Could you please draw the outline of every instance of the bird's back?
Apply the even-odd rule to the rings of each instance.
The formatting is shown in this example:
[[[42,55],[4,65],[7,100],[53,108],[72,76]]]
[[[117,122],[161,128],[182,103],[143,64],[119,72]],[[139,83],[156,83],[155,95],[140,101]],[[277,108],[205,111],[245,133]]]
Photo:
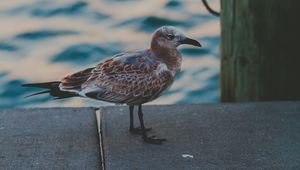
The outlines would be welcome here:
[[[94,68],[84,70],[66,77],[61,81],[60,88],[63,91],[69,91],[76,92],[82,96],[115,103],[125,103],[131,105],[141,104],[155,99],[161,95],[172,83],[174,79],[174,75],[170,72],[164,63],[152,54],[150,50],[145,50],[141,51],[129,52],[119,54],[100,63]]]

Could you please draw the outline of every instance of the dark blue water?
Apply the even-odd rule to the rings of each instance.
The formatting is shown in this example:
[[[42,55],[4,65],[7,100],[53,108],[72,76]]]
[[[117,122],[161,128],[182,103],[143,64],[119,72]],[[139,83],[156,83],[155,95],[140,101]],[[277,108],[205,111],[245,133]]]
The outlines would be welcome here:
[[[199,49],[187,46],[179,47],[184,57],[181,71],[172,87],[167,93],[151,104],[198,103],[219,102],[219,19],[207,13],[200,0],[153,0],[149,1],[125,0],[108,0],[86,1],[66,0],[62,1],[56,0],[51,1],[35,0],[22,1],[21,0],[0,1],[0,108],[29,107],[72,106],[90,106],[107,105],[108,103],[78,98],[54,101],[47,94],[32,98],[23,97],[39,89],[21,88],[21,83],[51,81],[58,80],[68,74],[93,65],[106,58],[126,50],[148,49],[152,32],[162,25],[173,25],[183,30],[189,36],[199,40],[203,44],[203,48]],[[219,7],[218,0],[209,1],[215,9]]]

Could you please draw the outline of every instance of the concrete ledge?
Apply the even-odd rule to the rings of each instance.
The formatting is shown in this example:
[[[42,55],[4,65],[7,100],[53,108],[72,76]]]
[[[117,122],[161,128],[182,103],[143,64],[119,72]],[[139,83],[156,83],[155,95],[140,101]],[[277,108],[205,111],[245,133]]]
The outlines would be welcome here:
[[[158,106],[144,106],[145,124],[153,129],[152,134],[162,137],[166,137],[168,141],[162,145],[153,145],[143,143],[140,135],[132,135],[128,133],[128,108],[124,106],[104,107],[97,111],[98,122],[96,121],[95,108],[62,108],[40,109],[18,109],[0,110],[0,169],[99,169],[103,167],[107,170],[150,169],[164,170],[223,169],[300,169],[300,102],[273,102],[269,103],[218,104]],[[100,128],[98,132],[97,123]]]
[[[149,169],[164,170],[223,169],[300,169],[300,102],[277,102],[273,103],[261,103],[196,105],[156,106],[148,106],[144,107],[144,113],[146,126],[150,126],[154,129],[151,133],[161,137],[166,137],[169,141],[159,146],[143,143],[140,136],[132,135],[128,133],[128,125],[129,123],[127,107],[106,107],[102,109],[103,119],[102,124],[105,160],[105,166],[107,170]]]
[[[0,110],[0,169],[78,169],[87,169],[92,170],[101,168],[99,149],[99,144],[97,131],[97,127],[94,109],[88,108],[79,108],[75,109],[71,108],[54,108],[52,109],[20,109]]]

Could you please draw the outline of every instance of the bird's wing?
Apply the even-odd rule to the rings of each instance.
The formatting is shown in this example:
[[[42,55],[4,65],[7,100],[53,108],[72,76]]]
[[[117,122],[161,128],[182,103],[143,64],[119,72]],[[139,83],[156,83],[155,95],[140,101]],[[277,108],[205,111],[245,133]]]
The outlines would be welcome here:
[[[60,87],[70,91],[80,89],[79,94],[95,99],[118,103],[131,103],[146,102],[156,98],[173,82],[173,78],[170,72],[166,70],[161,71],[158,67],[161,63],[150,59],[145,53],[128,53],[105,60],[94,68],[84,70],[67,77],[62,82]],[[157,72],[158,69],[161,72]]]
[[[67,76],[63,78],[60,82],[59,88],[63,91],[78,92],[82,89],[81,87],[83,83],[87,81],[92,75],[93,74],[92,72],[95,67],[91,67],[93,68],[88,68],[86,69],[75,73]]]

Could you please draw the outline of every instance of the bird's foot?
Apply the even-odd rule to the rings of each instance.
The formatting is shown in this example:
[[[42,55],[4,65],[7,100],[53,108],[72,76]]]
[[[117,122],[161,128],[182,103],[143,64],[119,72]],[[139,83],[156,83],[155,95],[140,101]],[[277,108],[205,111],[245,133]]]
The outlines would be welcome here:
[[[130,133],[142,135],[140,134],[143,134],[143,131],[141,127],[137,127],[135,128],[130,128]],[[152,128],[145,128],[145,130],[146,132],[152,130]]]
[[[168,139],[160,138],[155,137],[157,136],[153,136],[147,137],[148,136],[143,136],[143,140],[145,143],[156,144],[160,145],[161,144],[165,141]]]

